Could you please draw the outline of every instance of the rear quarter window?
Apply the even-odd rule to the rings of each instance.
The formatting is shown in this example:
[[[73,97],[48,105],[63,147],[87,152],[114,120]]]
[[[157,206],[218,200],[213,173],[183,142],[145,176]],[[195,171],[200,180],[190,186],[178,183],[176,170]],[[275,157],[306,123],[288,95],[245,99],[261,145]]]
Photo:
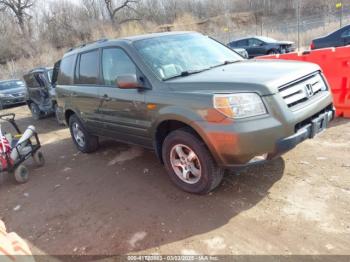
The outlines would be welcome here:
[[[69,85],[73,84],[73,78],[74,73],[75,61],[76,56],[72,55],[73,56],[70,56],[63,58],[60,64],[60,68],[58,73],[57,82],[60,85]]]

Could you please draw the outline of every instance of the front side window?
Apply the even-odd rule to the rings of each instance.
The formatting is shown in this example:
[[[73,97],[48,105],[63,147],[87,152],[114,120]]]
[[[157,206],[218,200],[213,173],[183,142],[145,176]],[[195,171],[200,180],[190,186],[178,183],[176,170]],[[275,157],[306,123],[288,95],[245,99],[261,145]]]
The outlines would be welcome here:
[[[57,83],[60,85],[69,85],[73,84],[73,79],[75,60],[75,56],[71,55],[73,56],[70,56],[63,58],[60,64],[59,70],[57,78]]]
[[[102,64],[103,80],[105,85],[114,86],[116,82],[117,77],[123,75],[133,75],[137,74],[137,70],[135,65],[126,53],[122,49],[118,48],[108,48],[103,50],[102,57]]]
[[[90,52],[84,53],[81,54],[78,68],[78,76],[76,80],[76,84],[93,85],[98,84],[99,72],[99,55],[98,50],[95,50]]]
[[[237,42],[237,46],[239,47],[243,47],[248,45],[247,42],[249,41],[245,40],[241,40]]]
[[[257,39],[252,38],[254,39],[249,39],[249,46],[256,47],[257,46],[261,46],[263,42]]]
[[[231,49],[219,43],[214,40],[200,34],[181,34],[177,35],[170,35],[141,40],[135,42],[134,45],[143,59],[159,78],[166,80],[170,78],[187,74],[196,71],[208,70],[214,67],[230,62],[242,61],[243,59]]]

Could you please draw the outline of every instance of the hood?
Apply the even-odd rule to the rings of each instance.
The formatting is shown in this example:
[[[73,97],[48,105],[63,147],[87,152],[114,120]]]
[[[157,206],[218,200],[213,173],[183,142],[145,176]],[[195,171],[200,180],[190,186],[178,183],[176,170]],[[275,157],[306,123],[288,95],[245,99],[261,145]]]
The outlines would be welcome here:
[[[0,93],[3,94],[11,94],[22,93],[26,93],[26,89],[24,87],[20,87],[18,88],[13,88],[4,90],[0,90]]]
[[[166,81],[169,86],[169,88],[175,91],[194,92],[208,93],[247,92],[257,92],[261,95],[271,95],[277,93],[279,87],[287,84],[308,75],[320,70],[319,65],[303,62],[286,61],[280,60],[246,60],[236,63],[216,68],[196,74],[185,77],[181,77]]]

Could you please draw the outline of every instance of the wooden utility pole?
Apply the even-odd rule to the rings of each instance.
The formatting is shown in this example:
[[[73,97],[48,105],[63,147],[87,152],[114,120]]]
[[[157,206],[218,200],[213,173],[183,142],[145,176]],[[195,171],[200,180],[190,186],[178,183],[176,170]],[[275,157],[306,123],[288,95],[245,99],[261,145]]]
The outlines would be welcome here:
[[[342,27],[343,23],[343,6],[342,2],[340,2],[336,4],[336,8],[339,9],[340,15],[340,28]]]
[[[297,29],[298,45],[298,50],[299,52],[301,47],[300,38],[300,0],[297,0]]]

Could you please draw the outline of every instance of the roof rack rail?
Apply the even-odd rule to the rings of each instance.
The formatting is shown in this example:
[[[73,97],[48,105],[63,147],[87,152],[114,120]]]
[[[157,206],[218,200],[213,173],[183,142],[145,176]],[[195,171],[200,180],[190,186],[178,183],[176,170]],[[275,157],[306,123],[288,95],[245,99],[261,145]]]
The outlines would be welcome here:
[[[85,43],[82,44],[75,47],[70,48],[68,51],[69,52],[70,52],[76,49],[85,47],[92,44],[105,42],[109,40],[110,39],[104,38],[98,40]]]

